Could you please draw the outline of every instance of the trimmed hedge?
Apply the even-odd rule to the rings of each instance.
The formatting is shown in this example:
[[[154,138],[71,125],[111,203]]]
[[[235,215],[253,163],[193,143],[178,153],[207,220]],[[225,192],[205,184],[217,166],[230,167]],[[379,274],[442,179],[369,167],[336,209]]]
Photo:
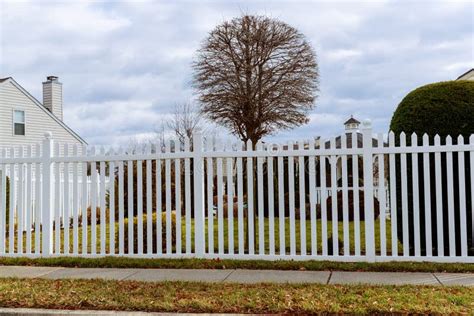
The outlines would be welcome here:
[[[344,217],[343,208],[344,205],[343,200],[343,192],[339,191],[337,194],[337,216],[338,222],[343,222],[343,215]],[[354,201],[353,192],[352,190],[348,192],[348,221],[354,221],[355,216],[354,207]],[[361,221],[365,221],[364,192],[363,190],[359,190],[359,218]],[[332,195],[326,199],[327,220],[332,220]],[[374,196],[374,219],[378,219],[380,212],[380,204],[377,198]],[[320,219],[321,217],[321,206],[319,203],[317,206],[317,218]]]
[[[422,144],[422,138],[425,133],[429,136],[430,144],[433,144],[435,135],[440,135],[442,144],[446,143],[446,136],[450,135],[456,145],[458,136],[462,134],[465,143],[469,142],[470,135],[474,133],[474,81],[451,81],[431,84],[420,87],[411,92],[401,101],[392,118],[390,126],[390,130],[394,132],[397,145],[399,144],[399,136],[401,132],[405,132],[407,136],[407,145],[411,145],[411,133],[416,133],[418,137],[418,144]],[[423,161],[422,155],[418,155],[419,189],[420,238],[422,255],[425,254],[426,248],[425,231],[425,213],[428,211],[425,206],[424,195],[426,189],[424,188]],[[435,179],[436,181],[434,154],[430,154],[430,191],[432,244],[433,254],[437,254],[436,196]],[[441,154],[442,179],[444,254],[449,254],[449,243],[454,241],[449,241],[448,212],[447,199],[448,201],[447,183],[446,154]],[[454,184],[455,226],[456,236],[455,240],[456,248],[456,254],[460,256],[460,225],[459,220],[460,214],[458,174],[458,154],[454,152],[453,157]],[[468,230],[468,246],[473,247],[472,236],[472,201],[469,193],[472,185],[470,178],[470,165],[469,152],[465,153],[466,202]],[[410,227],[409,244],[412,255],[414,250],[413,200],[412,170],[411,155],[407,155],[408,209]],[[397,156],[396,164],[397,170],[397,196],[398,238],[402,243],[402,213],[401,200],[400,157]]]
[[[155,253],[157,252],[157,213],[153,211],[152,218],[152,252]],[[166,212],[161,212],[161,225],[162,243],[161,248],[164,253],[166,250]],[[138,217],[133,217],[133,230],[134,238],[133,253],[138,253]],[[148,245],[147,232],[147,216],[146,213],[143,217],[143,253],[148,253],[147,243]],[[175,246],[176,244],[176,214],[174,210],[171,214],[171,219],[172,225],[171,229],[172,245]],[[124,221],[124,228],[125,232],[124,237],[124,249],[127,254],[128,252],[128,230],[129,220],[127,217]]]

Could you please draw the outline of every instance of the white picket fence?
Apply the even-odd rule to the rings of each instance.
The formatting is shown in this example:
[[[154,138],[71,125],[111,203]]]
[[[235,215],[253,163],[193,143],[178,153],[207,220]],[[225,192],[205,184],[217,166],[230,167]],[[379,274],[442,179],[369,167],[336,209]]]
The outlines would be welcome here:
[[[347,261],[409,261],[474,262],[474,135],[466,142],[460,136],[454,145],[451,138],[429,140],[426,135],[420,145],[416,135],[411,136],[409,146],[403,132],[397,146],[394,134],[389,133],[388,144],[379,133],[375,147],[370,124],[364,124],[363,145],[359,147],[355,131],[347,144],[348,136],[343,134],[338,147],[336,138],[325,141],[302,141],[283,145],[259,143],[229,144],[202,138],[200,134],[194,134],[192,145],[188,139],[184,144],[169,140],[162,146],[148,146],[138,150],[96,150],[55,143],[52,138],[45,138],[40,151],[29,148],[0,150],[0,256],[122,256],[162,258],[195,258],[328,260]]]

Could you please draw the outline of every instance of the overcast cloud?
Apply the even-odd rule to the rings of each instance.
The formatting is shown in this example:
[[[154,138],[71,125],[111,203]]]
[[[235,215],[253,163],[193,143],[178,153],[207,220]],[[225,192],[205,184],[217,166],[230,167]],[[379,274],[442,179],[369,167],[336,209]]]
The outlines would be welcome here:
[[[91,144],[109,144],[126,143],[129,139],[146,137],[154,132],[156,124],[170,116],[175,102],[185,102],[196,97],[191,85],[191,62],[200,43],[217,24],[242,14],[263,14],[285,21],[305,34],[317,52],[320,69],[320,93],[309,124],[296,129],[275,134],[271,139],[278,140],[309,138],[317,135],[332,136],[342,132],[342,124],[351,114],[360,119],[371,118],[375,131],[386,133],[393,112],[403,96],[411,90],[423,84],[453,79],[474,66],[473,28],[474,10],[473,2],[451,1],[442,2],[428,1],[409,2],[393,1],[364,2],[264,1],[131,1],[127,2],[87,1],[0,1],[0,77],[11,76],[41,101],[41,83],[47,75],[57,75],[63,83],[65,122]]]

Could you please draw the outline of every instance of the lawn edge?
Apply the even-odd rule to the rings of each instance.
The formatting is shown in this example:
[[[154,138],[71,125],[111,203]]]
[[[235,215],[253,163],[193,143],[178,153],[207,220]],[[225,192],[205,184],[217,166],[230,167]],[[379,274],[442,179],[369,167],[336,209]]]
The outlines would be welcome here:
[[[68,257],[40,258],[0,257],[0,266],[41,266],[64,267],[91,268],[131,268],[154,269],[240,269],[263,270],[296,270],[319,271],[355,271],[378,272],[439,272],[462,273],[474,273],[474,264],[462,263],[405,262],[381,262],[377,263],[318,261],[312,260],[304,261],[282,260],[271,261],[263,260],[206,259],[158,259],[138,258],[116,257],[108,256],[110,257],[92,258]]]

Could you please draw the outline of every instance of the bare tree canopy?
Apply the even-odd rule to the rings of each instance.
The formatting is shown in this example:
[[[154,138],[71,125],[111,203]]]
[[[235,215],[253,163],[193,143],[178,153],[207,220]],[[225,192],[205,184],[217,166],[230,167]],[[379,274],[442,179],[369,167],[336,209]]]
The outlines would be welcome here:
[[[313,108],[318,88],[318,67],[315,53],[303,35],[299,31],[285,23],[262,16],[250,16],[246,15],[219,25],[212,31],[199,50],[197,58],[193,65],[194,71],[194,84],[200,94],[201,112],[211,120],[225,127],[245,141],[250,140],[254,143],[263,137],[281,129],[290,129],[308,122],[307,114]]]
[[[194,107],[191,102],[182,103],[176,104],[173,118],[169,121],[167,123],[168,128],[172,130],[177,136],[181,143],[184,143],[185,137],[192,141],[193,133],[199,129],[201,124],[201,115]]]
[[[174,107],[174,112],[171,118],[162,121],[156,126],[155,131],[157,137],[163,148],[166,139],[165,135],[167,131],[172,132],[177,138],[182,145],[187,137],[192,145],[193,138],[193,134],[199,130],[202,132],[203,124],[202,116],[195,105],[191,101],[187,102],[176,103]]]

